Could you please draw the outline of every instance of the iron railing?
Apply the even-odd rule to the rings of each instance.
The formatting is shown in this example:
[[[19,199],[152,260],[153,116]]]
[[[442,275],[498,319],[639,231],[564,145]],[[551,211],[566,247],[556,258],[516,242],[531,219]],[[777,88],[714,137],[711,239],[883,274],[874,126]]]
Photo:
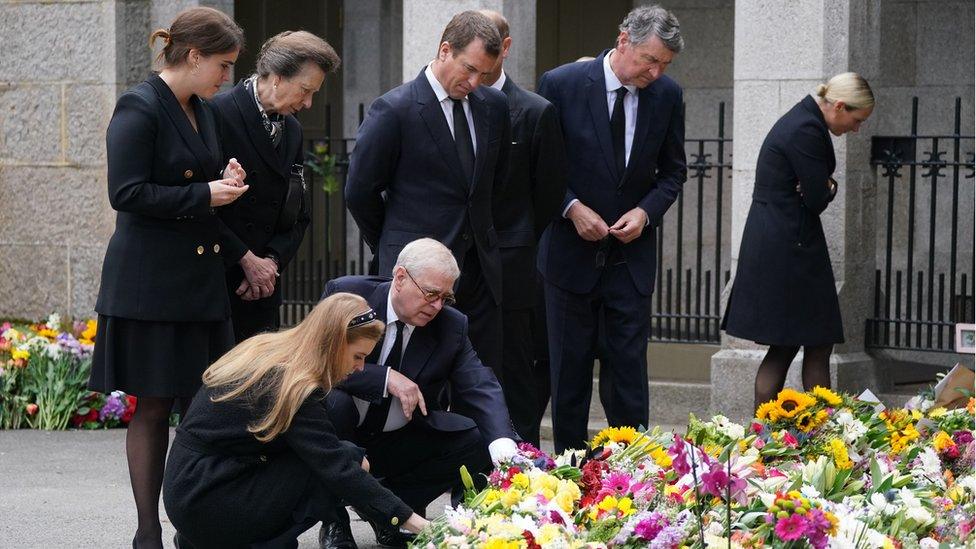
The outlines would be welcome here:
[[[723,242],[729,221],[723,211],[731,185],[725,185],[731,179],[731,139],[725,137],[725,103],[718,104],[718,130],[716,138],[686,139],[689,175],[683,190],[674,206],[669,210],[657,232],[658,260],[655,295],[652,299],[651,341],[710,343],[719,343],[719,312],[721,291],[729,276],[729,259],[723,252],[729,245]],[[371,256],[362,239],[349,236],[356,234],[354,223],[345,208],[342,192],[354,139],[329,138],[308,143],[309,151],[324,144],[333,156],[338,190],[329,193],[322,189],[322,178],[309,170],[310,201],[313,218],[299,252],[284,272],[282,281],[283,301],[280,313],[283,326],[299,322],[318,300],[328,279],[349,274],[366,274]]]
[[[871,163],[881,169],[879,187],[886,184],[887,193],[879,198],[879,213],[885,207],[884,225],[878,232],[884,247],[878,250],[878,268],[875,272],[873,315],[866,320],[865,347],[948,352],[954,351],[955,323],[973,323],[973,295],[971,291],[974,267],[973,216],[973,172],[974,168],[973,135],[961,135],[961,98],[955,100],[953,133],[940,135],[918,135],[918,101],[917,97],[912,100],[911,131],[908,136],[876,136],[872,138]]]

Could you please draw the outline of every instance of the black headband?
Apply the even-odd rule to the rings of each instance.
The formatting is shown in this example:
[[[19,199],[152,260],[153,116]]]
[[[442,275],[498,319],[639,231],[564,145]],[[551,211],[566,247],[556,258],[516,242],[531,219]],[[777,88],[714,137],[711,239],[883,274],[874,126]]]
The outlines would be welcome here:
[[[354,328],[363,325],[372,321],[377,318],[377,314],[375,310],[369,308],[366,312],[355,317],[348,323],[348,328]]]

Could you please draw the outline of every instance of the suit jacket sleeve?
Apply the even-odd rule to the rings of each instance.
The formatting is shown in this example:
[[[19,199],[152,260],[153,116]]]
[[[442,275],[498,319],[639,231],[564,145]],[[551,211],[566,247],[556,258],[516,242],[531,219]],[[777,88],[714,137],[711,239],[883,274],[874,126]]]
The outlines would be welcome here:
[[[540,80],[537,93],[549,101],[555,109],[558,117],[558,111],[560,107],[555,87],[551,82],[549,77],[549,73],[545,73]],[[570,188],[565,187],[565,192],[559,210],[560,212],[565,210],[573,200],[577,200],[576,196]],[[566,185],[564,176],[562,185]]]
[[[831,151],[824,144],[823,130],[811,123],[807,123],[800,126],[792,136],[791,142],[783,145],[787,158],[790,162],[799,181],[803,205],[813,213],[818,215],[824,211],[833,197],[828,184],[830,156]]]
[[[208,184],[203,182],[180,185],[165,185],[152,182],[152,168],[156,155],[157,117],[146,99],[135,93],[125,93],[119,99],[107,132],[108,191],[110,204],[117,211],[135,213],[160,218],[174,218],[191,215],[208,215],[210,207],[210,193]]]
[[[319,400],[321,393],[316,392],[299,407],[288,429],[282,435],[285,441],[310,468],[321,484],[348,503],[367,514],[372,519],[381,524],[391,524],[391,518],[397,517],[402,525],[412,514],[413,510],[361,468],[361,463],[353,457],[358,454],[339,440],[325,408]]]
[[[355,147],[352,153],[345,188],[345,196],[347,207],[360,229],[363,238],[373,251],[376,251],[385,217],[385,207],[382,193],[392,181],[399,154],[399,126],[397,116],[391,105],[381,97],[371,105],[368,115],[359,130]]]
[[[543,111],[536,125],[532,143],[532,159],[535,164],[532,168],[533,190],[532,188],[536,239],[540,237],[551,220],[560,212],[559,207],[566,193],[566,159],[562,133],[555,107],[550,104]]]
[[[684,149],[685,132],[684,127],[684,117],[683,94],[679,89],[671,113],[671,117],[658,155],[657,164],[656,185],[638,204],[647,214],[649,224],[653,226],[660,225],[662,218],[678,196],[687,177],[686,160]]]
[[[450,376],[452,392],[452,401],[460,403],[460,408],[465,415],[470,415],[486,440],[491,441],[503,437],[514,438],[510,418],[500,384],[491,369],[483,364],[477,356],[467,335],[467,321],[465,317],[463,329],[458,335],[460,339],[457,346],[458,350],[454,358],[454,367]]]
[[[289,230],[275,234],[266,246],[279,257],[279,271],[285,267],[295,255],[301,244],[310,221],[309,210],[307,206],[307,195],[302,200],[300,211],[295,223]],[[293,164],[304,165],[303,131],[299,128],[299,147]]]
[[[231,266],[237,264],[250,248],[226,225],[222,217],[223,213],[227,211],[227,206],[216,208],[218,216],[218,230],[220,237],[220,242],[225,266]],[[224,135],[233,130],[228,127],[220,108],[214,108],[218,138],[220,142],[224,144]],[[224,147],[223,161],[222,166],[226,166],[231,158]],[[248,166],[242,166],[246,173]]]

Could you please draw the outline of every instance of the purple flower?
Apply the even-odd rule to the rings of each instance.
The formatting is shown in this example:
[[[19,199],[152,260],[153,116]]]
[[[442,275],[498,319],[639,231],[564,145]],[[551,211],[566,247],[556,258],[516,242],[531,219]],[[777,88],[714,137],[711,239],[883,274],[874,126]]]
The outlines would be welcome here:
[[[668,452],[672,459],[672,468],[677,472],[679,476],[683,476],[691,470],[686,448],[687,444],[677,433],[674,438],[673,444],[669,447]]]
[[[679,546],[686,539],[686,533],[683,527],[674,525],[663,528],[649,544],[649,549],[672,549]]]
[[[104,422],[107,420],[120,420],[126,408],[123,395],[118,391],[116,391],[107,397],[105,403],[99,412],[99,421]]]
[[[725,499],[727,489],[730,490],[732,499],[743,505],[746,503],[746,489],[747,483],[744,479],[734,476],[730,477],[726,472],[724,463],[714,462],[710,464],[710,471],[703,473],[701,477],[703,491],[714,496]]]
[[[666,516],[658,512],[652,512],[648,517],[638,522],[634,527],[634,534],[646,541],[650,541],[656,538],[663,528],[668,527],[668,521]]]
[[[953,433],[952,437],[958,445],[966,444],[971,442],[975,439],[972,431],[966,430],[961,430]]]

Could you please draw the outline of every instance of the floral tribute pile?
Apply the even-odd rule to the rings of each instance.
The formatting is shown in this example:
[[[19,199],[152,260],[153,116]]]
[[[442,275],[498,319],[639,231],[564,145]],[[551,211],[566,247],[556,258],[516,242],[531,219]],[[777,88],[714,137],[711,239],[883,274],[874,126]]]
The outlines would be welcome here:
[[[136,398],[117,391],[109,395],[89,391],[86,387],[89,374],[96,330],[96,320],[68,322],[53,313],[45,322],[13,324],[7,321],[0,325],[0,429],[32,428],[54,430],[71,427],[90,429],[116,427],[127,424],[135,411]]]
[[[866,402],[819,387],[808,392],[786,390],[757,410],[757,417],[748,425],[739,425],[720,415],[703,422],[692,415],[685,436],[653,429],[643,433],[631,428],[609,428],[596,435],[588,449],[551,457],[531,446],[522,444],[519,454],[492,472],[484,489],[475,492],[471,477],[462,469],[462,477],[469,489],[463,504],[448,510],[417,538],[412,547],[516,549],[601,547],[640,548],[717,547],[844,548],[973,547],[976,482],[974,475],[974,399],[964,409],[933,408],[933,400],[917,396],[903,409],[885,409],[875,402]]]

